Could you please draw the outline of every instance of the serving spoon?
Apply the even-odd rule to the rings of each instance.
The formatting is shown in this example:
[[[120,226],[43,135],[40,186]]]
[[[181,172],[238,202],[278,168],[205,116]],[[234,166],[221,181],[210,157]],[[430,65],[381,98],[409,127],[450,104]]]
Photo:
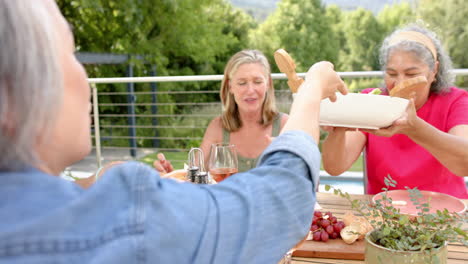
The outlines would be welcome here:
[[[301,84],[305,81],[301,78],[297,76],[296,70],[296,66],[293,60],[289,54],[288,52],[287,52],[283,49],[279,49],[275,51],[274,56],[275,61],[279,69],[282,73],[285,73],[288,79],[288,85],[292,93],[296,93]]]

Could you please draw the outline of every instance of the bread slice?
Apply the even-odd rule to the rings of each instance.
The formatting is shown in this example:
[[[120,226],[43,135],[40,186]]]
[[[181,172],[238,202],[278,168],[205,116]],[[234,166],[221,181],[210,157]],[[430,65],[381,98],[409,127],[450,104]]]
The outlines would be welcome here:
[[[406,99],[410,99],[412,96],[414,91],[415,95],[420,94],[424,92],[423,90],[426,86],[428,81],[427,80],[425,76],[418,76],[413,78],[405,80],[399,83],[389,91],[390,96],[397,97],[405,98]]]

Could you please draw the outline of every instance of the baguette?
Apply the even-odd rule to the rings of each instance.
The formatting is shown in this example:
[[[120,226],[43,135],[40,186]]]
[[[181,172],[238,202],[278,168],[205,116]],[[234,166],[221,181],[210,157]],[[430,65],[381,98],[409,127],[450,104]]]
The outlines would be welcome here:
[[[354,236],[349,236],[348,241],[344,241],[349,244],[354,242],[356,239],[359,240],[363,239],[368,232],[373,230],[372,226],[364,217],[360,216],[356,216],[352,213],[348,212],[343,216],[343,221],[348,228],[346,229],[345,233],[350,233],[352,230],[356,236],[356,237],[353,241]]]
[[[276,63],[278,67],[281,72],[285,73],[288,79],[288,86],[289,86],[292,93],[297,93],[298,90],[300,86],[304,81],[305,80],[297,76],[296,70],[296,66],[291,56],[283,49],[278,49],[274,54],[274,58]]]
[[[399,97],[407,99],[411,99],[414,96],[418,94],[423,93],[422,89],[427,85],[427,80],[425,76],[418,76],[413,78],[405,80],[399,83],[395,86],[389,91],[390,96],[395,97]]]

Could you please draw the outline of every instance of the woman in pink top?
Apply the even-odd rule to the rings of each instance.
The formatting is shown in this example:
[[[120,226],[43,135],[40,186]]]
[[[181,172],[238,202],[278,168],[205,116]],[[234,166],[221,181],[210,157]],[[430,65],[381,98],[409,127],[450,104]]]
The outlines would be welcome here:
[[[338,175],[349,169],[366,147],[367,192],[371,194],[380,192],[384,184],[384,176],[391,175],[398,183],[395,189],[404,189],[406,185],[411,188],[416,187],[421,190],[436,191],[467,199],[468,195],[463,176],[468,175],[468,92],[451,86],[454,77],[450,74],[451,62],[434,33],[418,25],[412,25],[394,32],[384,40],[379,54],[384,73],[384,93],[388,93],[397,84],[404,80],[418,76],[424,76],[428,81],[425,92],[417,94],[410,104],[405,115],[388,127],[376,130],[366,130],[358,131],[339,127],[327,128],[329,133],[322,146],[322,157],[325,170],[332,175]]]

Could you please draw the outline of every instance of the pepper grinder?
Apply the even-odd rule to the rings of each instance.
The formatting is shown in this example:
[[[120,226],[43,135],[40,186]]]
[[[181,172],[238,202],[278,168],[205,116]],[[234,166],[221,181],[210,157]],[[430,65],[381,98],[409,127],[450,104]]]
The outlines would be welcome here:
[[[194,183],[201,184],[208,184],[209,182],[208,173],[205,171],[204,166],[204,158],[203,151],[199,148],[192,148],[189,153],[188,161],[189,165],[187,176],[187,180]]]

